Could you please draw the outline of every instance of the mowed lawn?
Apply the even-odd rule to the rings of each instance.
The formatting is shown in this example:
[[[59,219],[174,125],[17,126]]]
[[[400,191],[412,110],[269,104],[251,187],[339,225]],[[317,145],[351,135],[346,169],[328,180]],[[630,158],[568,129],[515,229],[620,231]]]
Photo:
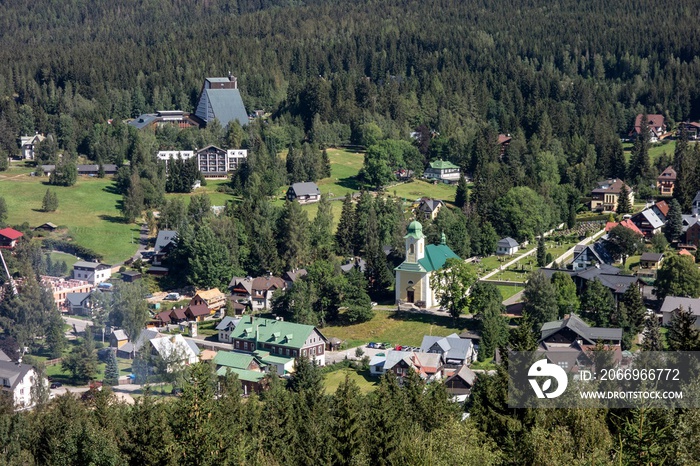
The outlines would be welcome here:
[[[122,197],[111,190],[112,180],[84,177],[79,177],[78,182],[73,187],[48,186],[46,177],[34,177],[18,173],[13,169],[5,173],[8,177],[0,179],[0,196],[4,197],[7,203],[9,224],[20,224],[27,222],[32,228],[48,221],[67,229],[68,236],[74,242],[102,254],[106,263],[115,263],[126,259],[136,252],[139,229],[136,225],[123,223],[118,206]],[[56,212],[41,212],[42,200],[48,188],[58,195],[59,207]]]
[[[424,197],[430,197],[452,203],[455,199],[456,191],[457,186],[443,183],[430,183],[419,179],[408,182],[387,187],[386,190],[389,195],[412,201]]]
[[[365,394],[374,390],[378,384],[379,378],[370,376],[368,371],[359,372],[351,368],[346,368],[344,369],[335,371],[324,374],[324,386],[326,394],[334,394],[342,383],[345,381],[346,375],[350,381],[351,380],[355,382],[362,393]]]
[[[375,310],[375,315],[373,319],[364,323],[340,326],[332,325],[322,328],[321,332],[328,338],[335,337],[345,341],[347,347],[361,346],[371,341],[376,342],[388,342],[393,345],[412,346],[420,346],[424,335],[446,336],[455,333],[459,333],[468,328],[475,328],[477,322],[464,318],[457,319],[456,325],[452,318],[414,312],[403,312]]]
[[[651,162],[654,163],[663,153],[672,158],[675,152],[676,140],[666,139],[658,143],[652,144],[649,149],[649,157]],[[634,143],[623,143],[623,153],[628,162],[631,156],[631,153]]]

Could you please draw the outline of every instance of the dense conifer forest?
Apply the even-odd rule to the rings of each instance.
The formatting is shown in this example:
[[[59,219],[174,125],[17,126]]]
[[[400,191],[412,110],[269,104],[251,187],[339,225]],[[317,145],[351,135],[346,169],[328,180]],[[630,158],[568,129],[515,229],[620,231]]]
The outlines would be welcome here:
[[[0,153],[17,154],[20,134],[53,134],[37,151],[38,162],[56,162],[59,152],[71,168],[79,156],[99,164],[116,163],[115,190],[124,196],[124,220],[156,222],[151,210],[162,212],[156,227],[177,229],[181,237],[168,262],[174,272],[167,279],[200,287],[225,286],[231,276],[283,271],[307,265],[310,278],[275,303],[293,320],[317,325],[337,318],[340,302],[350,309],[353,322],[371,318],[370,300],[391,288],[391,267],[381,246],[401,245],[407,219],[399,202],[362,192],[355,205],[348,194],[335,235],[329,201],[325,196],[313,221],[293,201],[282,208],[269,202],[285,183],[327,177],[331,168],[324,147],[352,144],[368,148],[362,173],[366,187],[381,188],[382,159],[400,160],[418,172],[431,160],[448,159],[474,178],[468,197],[466,181],[461,179],[456,209],[447,209],[424,230],[432,243],[444,233],[451,248],[463,256],[490,254],[500,235],[528,239],[563,221],[573,228],[581,199],[601,177],[627,178],[635,188],[645,188],[671,160],[663,157],[650,164],[646,140],[638,143],[628,164],[620,138],[627,136],[638,113],[662,113],[670,125],[700,118],[700,20],[697,2],[506,0],[502,1],[326,0],[295,1],[259,0],[67,0],[3,1],[0,31]],[[133,407],[114,402],[107,390],[90,394],[83,403],[67,395],[30,412],[13,413],[8,405],[0,415],[0,464],[137,464],[468,464],[481,465],[698,464],[698,410],[633,409],[509,410],[504,366],[493,376],[480,375],[467,407],[450,403],[441,383],[426,386],[412,374],[402,386],[389,375],[372,394],[364,394],[349,380],[335,393],[322,393],[320,370],[302,361],[287,386],[272,376],[263,395],[242,399],[236,380],[216,379],[207,363],[192,366],[181,397],[160,401],[145,395]],[[122,121],[156,110],[194,110],[204,77],[236,74],[248,112],[262,108],[270,117],[242,127],[211,124],[205,130],[139,132]],[[190,149],[210,143],[249,150],[248,160],[224,188],[241,196],[214,219],[207,195],[192,196],[188,205],[163,193],[188,191],[197,174],[183,162],[177,169],[188,173],[186,183],[166,182],[165,167],[153,160],[157,149]],[[687,207],[699,185],[700,151],[681,141],[676,157],[682,206]],[[55,309],[30,329],[6,324],[24,341],[61,333]],[[369,272],[342,277],[337,271],[339,256],[363,255]],[[531,321],[510,332],[510,347],[529,350],[535,344]],[[502,155],[496,143],[499,132],[513,135],[512,143]],[[6,318],[17,306],[7,299],[0,313]],[[334,297],[333,307],[318,297]]]

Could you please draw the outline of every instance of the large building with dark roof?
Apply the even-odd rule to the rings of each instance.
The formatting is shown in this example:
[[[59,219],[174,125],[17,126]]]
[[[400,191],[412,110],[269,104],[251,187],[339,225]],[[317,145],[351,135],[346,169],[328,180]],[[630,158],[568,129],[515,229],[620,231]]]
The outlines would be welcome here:
[[[446,244],[444,233],[440,244],[436,245],[432,244],[425,246],[425,238],[422,232],[422,226],[416,219],[409,224],[407,233],[404,237],[406,250],[405,261],[396,268],[396,300],[411,303],[419,303],[429,308],[437,305],[437,299],[430,283],[431,272],[441,269],[449,258],[460,259]]]
[[[227,77],[212,77],[206,78],[200,95],[195,115],[208,124],[216,118],[224,128],[231,122],[235,120],[242,126],[248,123],[248,114],[245,108],[237,83],[237,77],[230,75]]]

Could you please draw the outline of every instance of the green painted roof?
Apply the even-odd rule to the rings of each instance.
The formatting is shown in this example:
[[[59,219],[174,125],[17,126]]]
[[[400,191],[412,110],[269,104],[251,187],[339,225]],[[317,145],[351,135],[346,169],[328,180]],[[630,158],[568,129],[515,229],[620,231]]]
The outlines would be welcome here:
[[[222,367],[217,370],[217,376],[225,376],[228,370],[232,373],[237,375],[238,379],[245,381],[254,382],[258,382],[264,378],[265,374],[266,373],[260,372],[228,367]]]
[[[268,356],[263,357],[262,356],[261,361],[266,364],[286,364],[293,360],[294,359],[293,357],[289,357],[279,356],[268,355]]]
[[[224,366],[232,368],[247,369],[256,357],[250,354],[226,351],[218,351],[214,359],[214,363],[218,366]]]
[[[285,347],[300,349],[314,330],[313,326],[250,316],[244,316],[231,335],[233,338],[244,339],[250,341],[255,341],[257,332],[257,342],[276,344]]]
[[[397,270],[412,272],[426,272],[425,268],[419,263],[414,263],[404,262],[394,269]]]
[[[436,161],[430,162],[430,167],[434,169],[455,169],[459,168],[459,167],[448,161],[438,160]]]
[[[447,259],[451,258],[460,259],[448,246],[443,244],[437,245],[430,244],[425,247],[425,257],[419,260],[420,265],[428,272],[440,269],[443,267]]]
[[[417,240],[423,238],[424,236],[422,231],[422,227],[421,223],[414,219],[409,225],[407,229],[407,234],[403,237],[406,238],[411,237]]]

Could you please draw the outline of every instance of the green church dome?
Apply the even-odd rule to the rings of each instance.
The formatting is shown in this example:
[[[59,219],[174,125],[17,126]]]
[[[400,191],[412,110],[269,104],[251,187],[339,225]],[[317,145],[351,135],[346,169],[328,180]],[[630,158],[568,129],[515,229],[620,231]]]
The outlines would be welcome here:
[[[424,237],[422,230],[422,224],[416,220],[414,220],[409,224],[407,234],[404,238],[411,237],[415,239],[420,239]]]

